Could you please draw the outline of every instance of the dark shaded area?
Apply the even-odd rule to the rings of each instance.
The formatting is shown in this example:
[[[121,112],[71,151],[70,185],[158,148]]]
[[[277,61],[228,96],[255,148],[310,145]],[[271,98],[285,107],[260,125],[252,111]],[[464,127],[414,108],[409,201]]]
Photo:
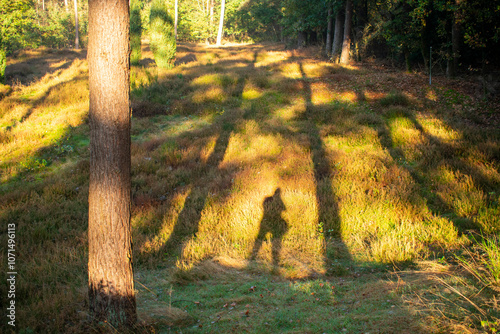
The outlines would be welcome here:
[[[177,66],[190,63],[196,61],[196,55],[192,53],[190,53],[180,58],[176,58],[175,62],[175,66]]]
[[[140,117],[138,118],[147,117],[151,117],[157,115],[165,115],[167,112],[167,107],[161,104],[148,101],[140,100],[139,101],[135,100],[136,101],[131,101],[131,106],[133,117]]]
[[[93,318],[88,319],[95,325],[102,322],[107,323],[116,329],[126,330],[126,328],[132,328],[137,324],[136,303],[135,295],[125,296],[115,293],[114,291],[117,287],[109,286],[105,282],[101,281],[97,286],[91,285],[89,288],[88,295],[90,303],[89,307],[92,311]]]

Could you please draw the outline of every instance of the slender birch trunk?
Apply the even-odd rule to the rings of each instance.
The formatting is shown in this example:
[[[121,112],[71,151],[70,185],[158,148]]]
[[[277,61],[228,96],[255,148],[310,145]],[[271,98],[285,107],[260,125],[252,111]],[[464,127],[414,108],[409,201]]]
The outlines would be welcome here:
[[[220,19],[219,24],[219,28],[218,32],[216,45],[219,46],[220,46],[222,42],[223,32],[224,19],[225,5],[225,0],[222,0],[221,6]]]

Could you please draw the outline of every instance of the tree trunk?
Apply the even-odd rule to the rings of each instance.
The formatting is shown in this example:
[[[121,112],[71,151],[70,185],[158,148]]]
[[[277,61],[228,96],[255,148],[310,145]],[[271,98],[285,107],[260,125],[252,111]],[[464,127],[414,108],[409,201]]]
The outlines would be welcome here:
[[[461,35],[461,27],[459,22],[460,18],[459,19],[458,8],[454,14],[452,26],[452,56],[451,69],[449,73],[451,77],[457,76],[456,75],[458,68],[459,59],[460,55]],[[460,2],[457,0],[457,4]]]
[[[332,57],[334,61],[335,62],[339,61],[338,60],[339,55],[341,51],[342,44],[343,30],[345,18],[344,17],[343,12],[340,8],[336,14],[334,38],[332,49]]]
[[[297,48],[299,48],[300,49],[305,47],[306,46],[307,36],[305,32],[304,31],[300,31],[298,32],[297,43]]]
[[[79,43],[79,24],[78,11],[78,7],[77,0],[74,0],[74,4],[75,22],[75,49],[79,49],[80,48]]]
[[[403,52],[404,54],[406,67],[406,71],[409,73],[411,73],[411,69],[410,54],[409,50],[406,48],[404,48]]]
[[[214,8],[214,4],[213,0],[211,0],[210,3],[210,26],[213,26]]]
[[[325,53],[327,57],[330,54],[332,45],[332,37],[333,17],[333,9],[331,4],[329,5],[328,14],[328,18],[327,31],[326,42]]]
[[[220,19],[219,24],[219,28],[218,32],[216,45],[219,46],[220,46],[222,42],[223,32],[224,18],[225,4],[225,0],[222,0],[221,6]]]
[[[364,42],[365,44],[364,38],[365,28],[368,23],[368,5],[367,0],[362,0],[357,2],[357,5],[355,10],[357,26],[354,30],[354,41],[356,53],[356,60],[361,61],[364,51],[365,47]]]
[[[130,180],[131,160],[130,151],[129,52],[129,9],[128,0],[89,0],[89,43],[88,50],[90,103],[89,107],[90,137],[89,230],[88,234],[89,244],[88,275],[89,281],[89,310],[92,321],[110,323],[113,327],[132,326],[136,321],[136,305],[134,293],[132,261],[130,212]]]
[[[352,22],[352,0],[347,0],[346,3],[345,24],[344,25],[344,36],[343,40],[342,51],[340,59],[340,63],[345,64],[349,63],[350,59],[351,44],[352,36],[351,38]]]
[[[430,14],[426,16],[424,20],[420,38],[421,42],[421,51],[424,61],[424,65],[427,70],[430,70],[430,66],[432,66],[430,57],[431,39],[435,31],[431,18],[432,11],[433,5],[433,0],[429,0],[429,2],[426,7],[425,10],[429,11]]]
[[[69,11],[68,0],[64,0],[65,5],[65,9],[67,13]]]
[[[175,14],[174,29],[175,39],[177,42],[177,36],[178,20],[178,0],[175,0]]]

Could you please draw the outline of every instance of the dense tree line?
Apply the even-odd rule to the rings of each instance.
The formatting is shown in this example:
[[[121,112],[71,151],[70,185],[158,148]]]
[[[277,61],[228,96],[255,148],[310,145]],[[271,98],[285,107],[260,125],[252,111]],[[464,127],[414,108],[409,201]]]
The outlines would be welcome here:
[[[222,21],[225,40],[238,42],[247,41],[284,41],[288,47],[301,47],[313,44],[324,45],[326,55],[337,61],[361,60],[370,57],[389,59],[410,69],[416,65],[429,67],[431,46],[433,51],[433,62],[452,76],[458,71],[470,68],[479,69],[492,65],[499,65],[497,54],[500,50],[500,0],[293,0],[157,0],[130,0],[132,25],[136,29],[132,36],[137,44],[137,32],[152,41],[150,28],[158,29],[157,19],[151,27],[151,9],[160,4],[165,10],[163,31],[181,41],[216,43]],[[0,65],[3,52],[9,54],[18,49],[38,47],[42,45],[50,47],[75,47],[75,27],[77,21],[67,0],[0,0],[0,26],[1,40]],[[77,5],[79,21],[80,43],[85,47],[87,32],[87,0],[73,0]],[[163,50],[169,58],[176,52]],[[175,48],[171,38],[167,38],[166,43]],[[223,3],[225,8],[221,21],[220,17]]]

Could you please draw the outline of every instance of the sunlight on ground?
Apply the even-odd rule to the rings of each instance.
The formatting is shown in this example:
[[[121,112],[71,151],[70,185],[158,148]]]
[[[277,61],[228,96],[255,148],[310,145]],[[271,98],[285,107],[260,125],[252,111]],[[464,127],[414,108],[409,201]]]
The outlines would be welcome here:
[[[408,332],[426,331],[400,299],[401,294],[411,295],[412,283],[430,290],[429,275],[441,275],[436,264],[454,257],[471,244],[471,230],[497,234],[500,229],[498,210],[500,177],[497,157],[500,150],[498,129],[477,126],[470,121],[460,123],[449,88],[428,90],[419,74],[403,74],[356,66],[341,66],[320,60],[313,51],[285,51],[283,45],[226,45],[220,48],[188,43],[179,45],[178,66],[170,70],[155,68],[151,51],[144,47],[143,65],[131,68],[132,130],[132,223],[137,279],[163,290],[169,285],[184,284],[178,293],[201,299],[191,282],[197,283],[212,314],[224,314],[215,322],[193,329],[193,321],[184,310],[204,320],[201,305],[193,303],[168,308],[169,318],[177,318],[182,329],[208,331],[241,319],[219,303],[228,293],[241,289],[234,302],[270,321],[283,321],[279,327],[320,333],[315,324],[326,324],[335,330],[366,331],[357,325],[370,321],[390,332],[396,328],[392,313],[406,321]],[[38,61],[46,71],[31,84],[13,84],[13,91],[0,101],[0,142],[2,193],[0,220],[17,221],[30,254],[24,255],[22,269],[26,274],[20,283],[22,291],[36,291],[23,316],[36,309],[39,319],[56,313],[58,329],[76,314],[71,303],[66,314],[55,301],[46,308],[38,306],[64,291],[83,304],[82,295],[73,285],[84,286],[89,157],[88,100],[87,65],[81,54],[53,56],[27,52],[20,61],[9,60],[12,69],[22,69],[30,57],[46,57]],[[389,268],[406,268],[410,263],[425,272],[426,281],[387,277]],[[295,324],[288,314],[276,308],[287,302],[305,325]],[[164,294],[152,301],[151,312],[163,312],[157,300],[169,298]],[[47,281],[58,281],[57,285],[39,289]],[[317,318],[300,308],[318,310]],[[435,267],[424,266],[422,261],[433,262]],[[418,270],[407,275],[424,275]]]

